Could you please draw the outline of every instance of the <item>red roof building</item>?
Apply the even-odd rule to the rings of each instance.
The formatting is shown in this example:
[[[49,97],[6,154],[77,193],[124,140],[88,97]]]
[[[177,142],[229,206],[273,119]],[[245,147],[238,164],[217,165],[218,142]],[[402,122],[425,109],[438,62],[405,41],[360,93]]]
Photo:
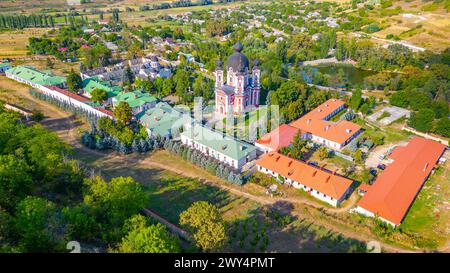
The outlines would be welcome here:
[[[350,194],[353,181],[324,169],[310,165],[305,162],[294,159],[276,152],[269,152],[260,158],[256,163],[259,171],[277,178],[291,185],[296,188],[304,190],[313,196],[336,207]]]
[[[51,90],[56,91],[73,99],[84,103],[89,102],[91,101],[86,98],[71,92],[66,89],[64,89],[54,86],[44,86],[47,88]]]
[[[299,130],[296,128],[286,124],[283,124],[278,127],[270,132],[266,134],[255,142],[255,146],[264,152],[277,151],[281,148],[289,146],[293,140],[293,139]]]
[[[435,141],[415,136],[411,140],[405,147],[398,147],[391,153],[390,157],[393,161],[378,177],[359,202],[355,211],[371,217],[377,216],[382,220],[394,226],[398,226],[402,222],[415,198],[445,150],[446,146]]]
[[[345,105],[344,101],[337,99],[330,99],[316,108],[290,124],[290,126],[300,129],[306,138],[318,143],[329,147],[333,149],[341,149],[361,132],[361,126],[351,122],[343,120],[336,123],[327,121],[333,116],[344,109]]]

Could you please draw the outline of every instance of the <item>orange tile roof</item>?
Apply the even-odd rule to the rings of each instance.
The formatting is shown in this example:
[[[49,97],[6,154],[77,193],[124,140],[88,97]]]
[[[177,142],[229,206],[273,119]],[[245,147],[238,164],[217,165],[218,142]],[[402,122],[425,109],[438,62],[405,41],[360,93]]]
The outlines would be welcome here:
[[[345,103],[345,102],[339,99],[330,99],[328,100],[309,112],[302,117],[306,117],[310,119],[318,119],[322,120],[333,112],[337,109],[346,104]]]
[[[397,225],[401,223],[415,197],[421,189],[423,183],[430,173],[445,150],[446,146],[437,142],[420,137],[414,136],[406,147],[398,147],[391,153],[390,158],[394,160],[378,177],[369,190],[359,202],[357,205]]]
[[[299,129],[303,132],[307,132],[319,137],[341,144],[345,143],[348,139],[361,129],[361,126],[346,120],[335,123],[330,122],[324,119],[344,104],[344,101],[337,99],[330,99],[316,108],[290,124],[290,125]]]
[[[310,188],[337,199],[341,198],[352,184],[352,180],[343,177],[330,172],[308,164],[302,161],[296,160],[276,152],[269,152],[257,161],[256,164],[260,166],[273,171],[285,177],[289,178]]]
[[[290,126],[286,124],[283,124],[278,127],[270,132],[266,134],[256,141],[256,143],[258,143],[267,147],[271,148],[271,149],[276,151],[281,148],[284,147],[289,146],[295,136],[299,130],[297,128]]]

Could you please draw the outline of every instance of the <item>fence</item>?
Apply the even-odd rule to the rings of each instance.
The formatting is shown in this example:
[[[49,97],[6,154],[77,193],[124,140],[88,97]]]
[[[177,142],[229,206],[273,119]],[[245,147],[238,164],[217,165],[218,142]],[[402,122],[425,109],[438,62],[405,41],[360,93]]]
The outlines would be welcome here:
[[[416,130],[412,128],[407,126],[403,126],[402,129],[403,130],[410,132],[423,137],[427,139],[430,139],[439,142],[448,146],[449,144],[448,140],[445,139],[433,134],[424,133]]]
[[[330,150],[330,154],[331,153],[337,156],[352,162],[354,161],[354,158],[350,156],[334,150]]]

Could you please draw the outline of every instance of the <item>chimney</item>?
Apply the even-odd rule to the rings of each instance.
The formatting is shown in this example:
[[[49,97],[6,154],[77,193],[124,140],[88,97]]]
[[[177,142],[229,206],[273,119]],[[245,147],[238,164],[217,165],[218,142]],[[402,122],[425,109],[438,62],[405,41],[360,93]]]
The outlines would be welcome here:
[[[317,169],[313,172],[312,177],[314,177],[317,173]]]
[[[331,125],[326,125],[325,127],[325,131],[328,131],[330,129]]]
[[[279,160],[281,156],[279,154],[276,159],[276,162],[278,162],[278,160]]]
[[[290,167],[292,165],[293,161],[292,159],[290,162],[289,160],[288,167]]]
[[[312,120],[311,119],[307,119],[307,124],[310,124]]]
[[[351,133],[351,129],[346,129],[346,133],[350,134]]]
[[[425,172],[429,164],[428,162],[427,162],[424,167],[423,170]]]

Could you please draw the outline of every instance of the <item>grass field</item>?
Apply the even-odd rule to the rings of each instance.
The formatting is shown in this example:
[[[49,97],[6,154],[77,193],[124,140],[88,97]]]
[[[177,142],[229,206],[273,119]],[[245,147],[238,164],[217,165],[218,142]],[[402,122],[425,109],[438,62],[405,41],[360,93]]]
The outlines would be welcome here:
[[[403,231],[410,233],[418,237],[417,242],[419,247],[435,248],[446,243],[450,236],[450,208],[449,199],[450,187],[449,183],[450,175],[450,161],[444,165],[439,167],[435,172],[425,183],[421,191],[412,206],[404,221],[400,226]]]

